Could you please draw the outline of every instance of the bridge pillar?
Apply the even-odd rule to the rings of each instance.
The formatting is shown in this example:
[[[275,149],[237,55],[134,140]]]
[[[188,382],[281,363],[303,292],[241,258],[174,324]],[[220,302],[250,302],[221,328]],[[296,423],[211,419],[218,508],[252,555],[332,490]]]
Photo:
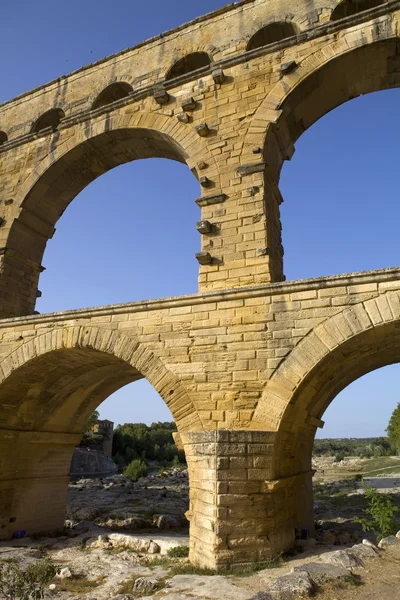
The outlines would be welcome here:
[[[73,449],[79,441],[80,435],[0,430],[0,539],[9,539],[21,532],[26,532],[26,535],[62,531],[64,523],[70,465]]]
[[[190,489],[190,508],[187,515],[190,522],[190,559],[192,563],[204,568],[220,569],[224,567],[246,565],[255,561],[262,561],[293,545],[295,534],[293,513],[284,507],[293,505],[291,488],[269,489],[267,482],[272,479],[272,463],[275,433],[255,431],[206,431],[182,434],[189,469]]]

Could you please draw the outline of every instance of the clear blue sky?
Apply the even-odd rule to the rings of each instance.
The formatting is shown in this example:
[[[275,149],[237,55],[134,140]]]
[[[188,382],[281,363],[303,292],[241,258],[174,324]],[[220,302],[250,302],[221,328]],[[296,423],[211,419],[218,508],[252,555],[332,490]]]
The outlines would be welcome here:
[[[43,262],[47,269],[39,281],[43,296],[36,306],[40,312],[45,312],[197,292],[197,263],[194,257],[200,242],[194,225],[200,213],[194,201],[199,194],[199,185],[185,165],[162,160],[147,160],[124,165],[100,177],[76,198],[57,225],[57,233],[48,245]],[[293,159],[284,165],[280,188],[285,200],[282,209],[286,276],[293,279],[399,265],[399,236],[400,206],[398,195],[398,155],[400,90],[390,90],[355,99],[326,115],[299,139]],[[1,0],[0,32],[3,51],[0,60],[0,103],[18,94],[224,5],[225,0],[149,0],[142,2],[123,0],[72,0],[60,5],[51,0]],[[354,383],[338,396],[325,414],[326,426],[320,435],[326,437],[382,435],[392,410],[400,399],[399,389],[400,367],[396,365],[375,372]],[[119,391],[101,406],[101,414],[118,422],[167,420],[171,417],[162,401],[146,382],[140,381]]]

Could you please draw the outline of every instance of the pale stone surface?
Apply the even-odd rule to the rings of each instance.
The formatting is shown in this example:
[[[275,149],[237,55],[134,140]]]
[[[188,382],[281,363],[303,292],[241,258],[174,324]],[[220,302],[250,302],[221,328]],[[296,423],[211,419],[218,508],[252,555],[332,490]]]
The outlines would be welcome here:
[[[349,550],[339,550],[329,553],[324,554],[323,559],[324,562],[330,564],[340,567],[348,569],[355,568],[363,568],[364,566],[363,560],[354,554]]]
[[[56,576],[60,579],[67,579],[72,578],[72,574],[70,569],[67,567],[63,567]]]
[[[277,578],[273,585],[270,586],[267,591],[275,600],[296,600],[299,598],[307,598],[314,592],[314,586],[312,580],[307,572],[301,571],[287,574]]]
[[[350,550],[351,554],[357,558],[361,559],[368,558],[375,558],[380,555],[379,550],[375,545],[371,544],[372,545],[361,543],[363,544],[358,544],[353,546]]]
[[[378,547],[382,549],[386,547],[400,543],[398,537],[393,535],[384,538],[380,540],[379,544],[378,542]]]
[[[349,577],[349,571],[344,568],[329,564],[312,562],[304,565],[300,565],[293,568],[292,572],[302,573],[302,572],[306,573],[315,585],[323,585],[330,581],[339,580],[347,580]]]

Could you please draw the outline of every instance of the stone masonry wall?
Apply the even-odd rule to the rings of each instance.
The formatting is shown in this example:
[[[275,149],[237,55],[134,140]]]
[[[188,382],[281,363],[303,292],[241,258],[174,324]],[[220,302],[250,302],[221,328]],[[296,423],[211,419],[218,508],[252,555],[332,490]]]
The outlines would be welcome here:
[[[62,526],[65,481],[73,448],[87,415],[115,388],[121,385],[121,376],[133,381],[144,375],[170,406],[188,459],[191,495],[191,558],[197,565],[217,567],[262,559],[292,545],[297,529],[312,528],[310,459],[313,435],[324,424],[314,412],[318,394],[313,401],[312,390],[317,390],[325,375],[347,385],[347,362],[355,369],[365,361],[364,347],[386,364],[400,355],[398,322],[400,318],[400,274],[398,268],[379,271],[248,288],[109,307],[1,321],[0,410],[3,445],[1,468],[3,538],[23,525],[35,531]],[[31,513],[29,506],[38,506],[55,486],[59,486],[42,519]],[[21,437],[20,452],[10,462],[7,449],[15,436],[29,436],[29,448]],[[317,377],[310,388],[306,381],[314,371]],[[295,402],[297,388],[302,396]],[[353,354],[346,354],[349,343]]]

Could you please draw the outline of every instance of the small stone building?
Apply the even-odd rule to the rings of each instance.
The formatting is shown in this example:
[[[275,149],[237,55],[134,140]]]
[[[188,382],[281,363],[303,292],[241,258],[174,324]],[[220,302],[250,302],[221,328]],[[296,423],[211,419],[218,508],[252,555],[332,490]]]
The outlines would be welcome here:
[[[99,420],[93,428],[93,432],[101,434],[103,437],[103,452],[105,457],[111,458],[112,454],[113,431],[114,427],[114,422],[107,420]]]

